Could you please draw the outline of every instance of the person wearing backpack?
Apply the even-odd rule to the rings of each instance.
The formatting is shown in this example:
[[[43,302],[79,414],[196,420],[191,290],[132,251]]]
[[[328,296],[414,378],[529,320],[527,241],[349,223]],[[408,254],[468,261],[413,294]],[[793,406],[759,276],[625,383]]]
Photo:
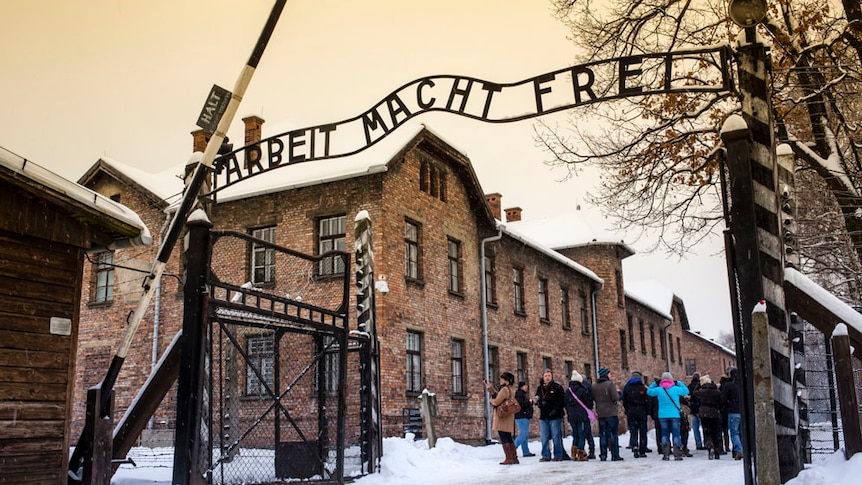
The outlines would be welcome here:
[[[647,389],[643,381],[642,373],[636,371],[632,373],[630,380],[625,385],[623,389],[623,404],[631,437],[630,443],[635,458],[645,458],[647,447],[647,417],[650,415],[652,399],[645,393]]]

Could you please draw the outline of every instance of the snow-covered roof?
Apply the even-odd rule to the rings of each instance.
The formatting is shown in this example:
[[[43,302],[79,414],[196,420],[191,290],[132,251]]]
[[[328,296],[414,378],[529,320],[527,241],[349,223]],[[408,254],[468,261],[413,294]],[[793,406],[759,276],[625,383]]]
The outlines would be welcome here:
[[[421,123],[409,122],[405,126],[393,132],[379,142],[363,151],[346,157],[287,165],[267,172],[263,175],[252,176],[238,183],[217,192],[216,197],[220,203],[309,186],[317,185],[387,171],[387,165],[404,147],[412,139],[427,127]],[[274,132],[265,136],[274,136],[281,132]]]
[[[735,356],[737,354],[733,350],[718,343],[713,340],[707,338],[697,332],[689,330],[686,330],[688,336],[695,337],[702,340],[707,343],[712,345],[718,348],[723,351]]]
[[[661,283],[656,280],[645,280],[641,281],[626,282],[625,287],[625,295],[668,319],[673,320],[671,312],[674,296],[673,291]]]
[[[76,203],[128,226],[139,233],[134,237],[128,237],[123,240],[135,245],[147,245],[153,241],[150,232],[137,213],[122,204],[101,195],[83,186],[68,180],[56,174],[36,163],[23,158],[4,148],[0,147],[0,166],[10,171],[16,176],[21,177],[41,187],[47,195],[53,195],[63,200]]]
[[[545,246],[556,250],[598,244],[612,244],[621,246],[632,254],[636,252],[627,245],[619,235],[610,229],[610,225],[604,217],[593,211],[575,209],[567,213],[555,216],[506,223],[507,227],[518,231],[523,234],[529,235],[532,239]]]
[[[512,229],[497,220],[497,227],[503,231],[503,233],[531,247],[537,251],[571,268],[597,282],[603,285],[604,281],[597,274],[587,268],[540,243],[518,230]]]
[[[184,171],[184,165],[175,165],[158,173],[150,173],[127,164],[110,158],[102,157],[99,162],[110,166],[119,172],[127,176],[144,188],[153,193],[156,197],[169,203],[181,198],[184,185],[182,178]]]
[[[784,276],[786,281],[791,283],[804,293],[821,305],[838,319],[861,334],[862,332],[862,315],[845,303],[794,268],[787,267],[784,271]]]

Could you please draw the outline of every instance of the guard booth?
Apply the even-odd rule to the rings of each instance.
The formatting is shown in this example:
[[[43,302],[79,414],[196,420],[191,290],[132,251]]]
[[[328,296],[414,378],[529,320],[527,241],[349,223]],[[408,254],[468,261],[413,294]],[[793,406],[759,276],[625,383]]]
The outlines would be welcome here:
[[[111,247],[151,243],[148,229],[134,212],[122,205],[63,178],[36,164],[0,147],[0,313],[0,467],[0,482],[22,484],[66,484],[71,418],[82,292],[82,278],[86,253]]]
[[[368,443],[363,441],[369,415],[362,410],[363,394],[369,391],[362,385],[363,359],[369,359],[367,334],[349,332],[350,254],[339,250],[319,255],[308,255],[235,231],[213,231],[190,224],[190,246],[186,255],[205,254],[205,285],[202,291],[203,379],[199,396],[178,395],[178,401],[198,401],[201,405],[199,429],[182,430],[178,411],[177,448],[182,447],[180,437],[189,433],[200,436],[200,454],[175,461],[175,478],[179,464],[191,463],[190,476],[204,477],[211,484],[261,484],[284,480],[318,483],[343,483],[344,479],[359,476],[367,470]],[[255,284],[247,281],[250,273],[243,260],[253,265]],[[192,248],[195,240],[205,241],[205,247]],[[204,231],[204,238],[195,238],[195,231]],[[190,263],[188,280],[195,279]]]

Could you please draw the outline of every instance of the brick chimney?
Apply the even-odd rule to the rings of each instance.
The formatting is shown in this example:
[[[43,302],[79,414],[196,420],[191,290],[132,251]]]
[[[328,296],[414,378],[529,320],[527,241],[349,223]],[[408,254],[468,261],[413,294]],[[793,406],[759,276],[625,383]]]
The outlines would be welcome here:
[[[242,119],[245,125],[245,144],[246,146],[260,141],[262,136],[262,124],[266,121],[258,116],[253,115]]]
[[[213,134],[201,129],[196,130],[191,132],[193,139],[193,152],[205,152],[207,144],[212,135]]]
[[[244,146],[249,146],[260,141],[262,136],[262,125],[265,121],[265,120],[257,116],[252,115],[242,119],[245,126],[245,142]],[[247,150],[245,156],[244,166],[247,167],[249,163],[257,161],[260,152]],[[253,159],[249,157],[254,157]]]
[[[502,221],[501,204],[501,200],[502,196],[498,193],[494,193],[490,194],[486,194],[485,197],[493,216],[498,220]]]
[[[519,207],[514,207],[512,208],[505,209],[506,217],[506,222],[516,222],[521,220],[521,215],[522,209]]]

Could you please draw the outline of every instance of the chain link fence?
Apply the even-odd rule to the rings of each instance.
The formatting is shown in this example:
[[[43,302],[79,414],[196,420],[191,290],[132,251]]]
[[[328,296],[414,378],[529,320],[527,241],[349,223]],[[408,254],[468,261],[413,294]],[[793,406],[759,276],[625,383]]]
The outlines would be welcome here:
[[[803,328],[804,342],[804,362],[797,362],[804,370],[805,381],[807,390],[807,403],[808,425],[802,431],[808,431],[809,437],[805,451],[807,463],[818,464],[822,463],[831,455],[844,446],[838,395],[833,366],[833,357],[829,338],[811,325],[806,323]],[[861,370],[858,359],[854,359],[854,379],[858,396],[860,392],[859,379]]]

